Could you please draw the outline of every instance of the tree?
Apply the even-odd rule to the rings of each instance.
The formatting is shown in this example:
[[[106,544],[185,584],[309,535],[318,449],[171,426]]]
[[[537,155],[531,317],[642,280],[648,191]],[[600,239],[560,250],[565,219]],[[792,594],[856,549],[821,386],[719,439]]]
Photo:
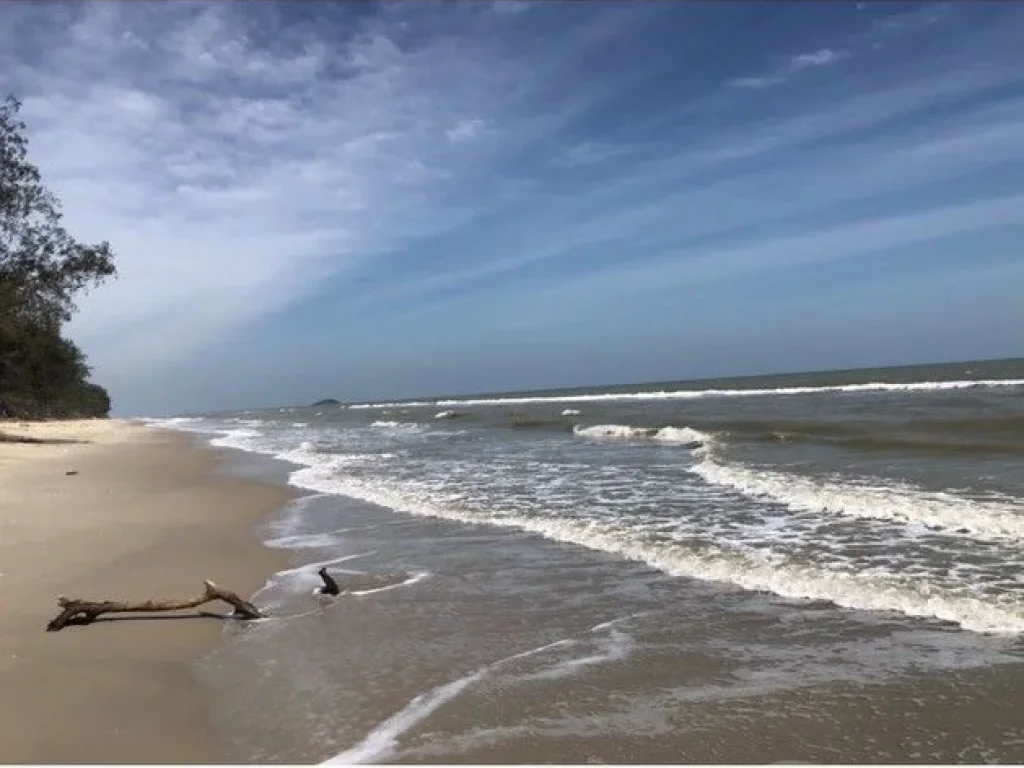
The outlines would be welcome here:
[[[12,96],[0,104],[0,417],[55,417],[107,415],[110,405],[106,390],[88,382],[89,371],[83,352],[72,342],[59,333],[76,309],[75,296],[117,275],[109,243],[90,245],[77,242],[63,226],[59,199],[43,185],[40,172],[29,160],[25,124],[17,117],[22,104]]]
[[[77,243],[61,224],[62,215],[58,198],[43,186],[40,172],[27,158],[28,141],[25,135],[26,125],[17,117],[22,104],[10,95],[0,107],[0,307],[26,315],[34,321],[56,327],[70,319],[75,310],[74,297],[80,292],[115,276],[116,270],[109,242],[91,245]]]

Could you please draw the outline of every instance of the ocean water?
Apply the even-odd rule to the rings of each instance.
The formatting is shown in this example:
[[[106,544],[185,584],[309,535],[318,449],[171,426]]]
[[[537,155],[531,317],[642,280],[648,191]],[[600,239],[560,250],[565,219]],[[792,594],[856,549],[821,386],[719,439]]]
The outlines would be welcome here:
[[[307,492],[258,531],[268,546],[289,550],[292,563],[253,597],[273,618],[230,628],[224,647],[197,670],[210,691],[214,716],[233,760],[269,762],[684,762],[805,760],[819,762],[1019,762],[1024,760],[1024,721],[1017,708],[1024,675],[1024,360],[397,402],[284,408],[155,420],[158,424],[192,432],[217,446],[284,463],[289,483]],[[336,600],[316,596],[317,569],[327,566],[345,590]]]

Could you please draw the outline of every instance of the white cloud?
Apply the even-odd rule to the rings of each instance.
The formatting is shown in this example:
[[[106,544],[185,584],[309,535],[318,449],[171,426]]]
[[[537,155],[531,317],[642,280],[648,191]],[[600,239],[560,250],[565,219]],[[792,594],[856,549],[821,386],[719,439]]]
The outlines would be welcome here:
[[[455,143],[460,143],[473,140],[478,137],[485,126],[485,121],[478,119],[469,119],[461,122],[446,131],[446,135],[450,142]]]
[[[790,60],[789,67],[789,71],[796,72],[808,68],[826,66],[837,62],[849,56],[849,52],[839,51],[824,48],[816,51],[797,55]]]
[[[492,10],[499,15],[505,15],[512,16],[521,14],[531,9],[535,4],[524,0],[495,0],[491,6]]]
[[[794,75],[805,70],[833,65],[847,58],[851,55],[849,51],[835,50],[824,48],[813,51],[793,56],[783,65],[770,74],[761,76],[745,77],[734,79],[731,83],[734,87],[750,89],[763,89],[784,84]]]
[[[731,81],[732,85],[739,88],[756,89],[760,89],[772,87],[786,82],[786,77],[779,75],[773,75],[761,77],[747,77],[737,78]]]
[[[787,237],[726,249],[710,248],[698,255],[671,263],[661,262],[618,272],[614,278],[620,290],[645,285],[649,288],[669,284],[677,288],[708,281],[854,257],[955,235],[1020,223],[1020,211],[1024,209],[1024,194],[1005,197],[989,198],[896,216],[869,218],[828,228],[805,235]]]
[[[874,29],[876,33],[887,34],[902,34],[916,32],[939,23],[951,9],[953,3],[945,2],[924,2],[912,10],[885,14],[874,19]]]
[[[619,158],[629,154],[634,150],[630,147],[606,142],[583,142],[572,146],[563,154],[557,157],[553,161],[555,165],[570,168],[585,166],[596,165],[612,159]]]

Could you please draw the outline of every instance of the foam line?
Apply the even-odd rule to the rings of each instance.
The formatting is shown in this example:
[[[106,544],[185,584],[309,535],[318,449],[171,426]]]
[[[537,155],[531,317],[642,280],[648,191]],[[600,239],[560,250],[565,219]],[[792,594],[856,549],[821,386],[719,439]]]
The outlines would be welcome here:
[[[430,576],[430,572],[422,571],[413,574],[403,581],[398,583],[371,589],[356,591],[352,591],[343,593],[352,596],[364,596],[374,594],[412,585],[421,582]]]
[[[599,645],[598,652],[591,655],[567,659],[559,662],[549,668],[524,677],[525,680],[554,680],[572,676],[581,669],[626,658],[634,648],[634,641],[630,636],[617,630],[612,630],[607,637]]]
[[[482,680],[506,663],[538,654],[552,648],[572,643],[564,639],[510,656],[483,667],[468,675],[437,687],[415,697],[401,710],[378,725],[367,737],[351,748],[321,763],[344,765],[364,764],[389,756],[394,753],[399,737],[413,728],[468,687]]]
[[[501,405],[521,405],[533,403],[566,403],[689,399],[726,397],[745,397],[791,395],[808,395],[830,393],[914,392],[921,391],[940,391],[975,388],[1013,387],[1024,386],[1024,379],[994,379],[994,380],[893,383],[885,382],[813,387],[795,387],[752,389],[717,389],[603,393],[586,393],[575,395],[561,395],[493,398],[476,398],[380,403],[366,403],[351,405],[350,409],[368,409],[410,407],[447,407]]]
[[[711,485],[730,488],[752,498],[772,501],[800,511],[825,512],[854,517],[916,523],[954,533],[970,533],[976,537],[1017,540],[1024,539],[1024,503],[1014,500],[1003,503],[971,500],[949,492],[931,492],[903,484],[887,484],[877,481],[870,485],[831,480],[821,480],[789,473],[750,468],[739,464],[721,464],[710,458],[706,458],[689,469]]]
[[[668,542],[652,542],[620,522],[532,516],[499,516],[435,505],[430,500],[403,494],[377,484],[344,477],[324,477],[298,471],[292,481],[303,487],[340,493],[406,513],[473,524],[485,524],[535,533],[553,540],[575,544],[641,562],[675,576],[729,584],[750,590],[770,592],[789,599],[825,600],[847,608],[872,611],[900,612],[909,616],[946,620],[969,630],[986,633],[1024,633],[1024,603],[1014,600],[997,601],[935,588],[927,583],[865,574],[853,574],[815,566],[770,562],[751,552],[738,552],[712,546],[696,549]]]

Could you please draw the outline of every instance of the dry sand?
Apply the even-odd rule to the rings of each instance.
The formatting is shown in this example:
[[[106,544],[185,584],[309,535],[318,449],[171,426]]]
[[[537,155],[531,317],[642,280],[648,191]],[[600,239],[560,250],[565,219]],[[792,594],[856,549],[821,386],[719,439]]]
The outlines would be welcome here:
[[[210,725],[205,700],[192,674],[192,663],[217,646],[223,625],[214,619],[108,621],[47,634],[43,626],[57,614],[56,595],[94,599],[178,598],[200,593],[205,577],[248,597],[283,563],[283,556],[259,545],[250,528],[288,500],[289,491],[275,486],[216,474],[216,453],[194,445],[186,436],[113,420],[34,424],[0,423],[0,431],[11,435],[88,440],[83,444],[0,444],[0,762],[51,763],[222,762],[222,757]]]

